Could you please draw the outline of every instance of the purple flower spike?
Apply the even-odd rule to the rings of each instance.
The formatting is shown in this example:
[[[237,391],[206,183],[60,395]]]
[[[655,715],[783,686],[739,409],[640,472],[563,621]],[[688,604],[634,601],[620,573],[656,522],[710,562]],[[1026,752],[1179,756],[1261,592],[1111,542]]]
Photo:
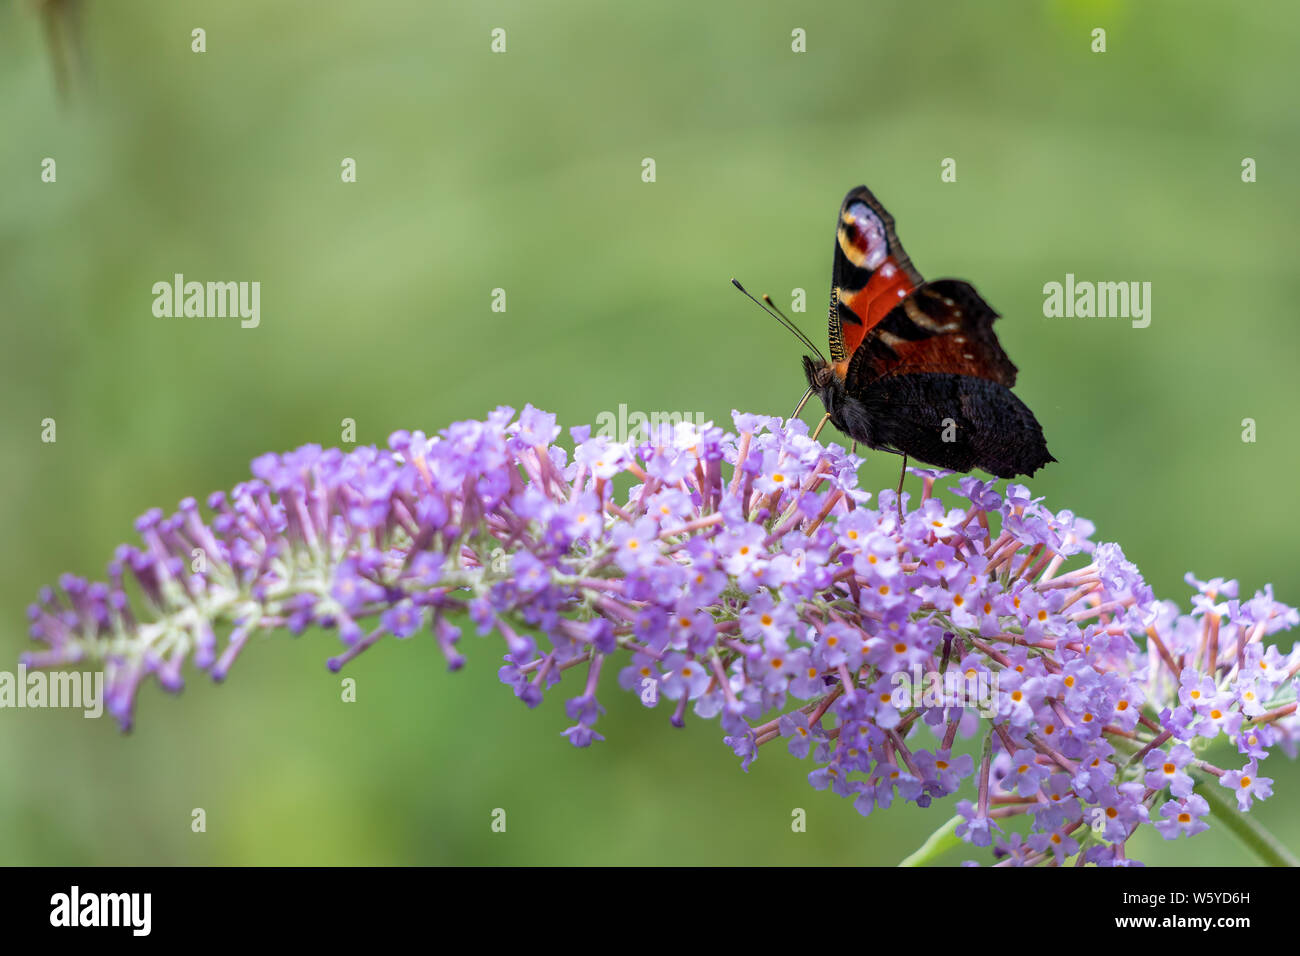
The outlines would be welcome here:
[[[814,761],[809,784],[851,799],[864,815],[900,800],[926,807],[957,794],[957,835],[1003,865],[1063,864],[1133,865],[1126,844],[1145,825],[1171,839],[1208,829],[1209,802],[1230,789],[1243,812],[1273,792],[1258,766],[1277,747],[1294,755],[1300,728],[1296,705],[1300,650],[1281,651],[1269,638],[1300,623],[1298,611],[1275,601],[1270,587],[1245,599],[1234,580],[1186,578],[1196,592],[1190,614],[1156,598],[1118,545],[1091,541],[1094,525],[1069,511],[1052,512],[1026,488],[919,468],[922,486],[899,523],[892,489],[873,497],[857,487],[856,456],[812,441],[804,424],[735,412],[735,433],[677,422],[623,443],[576,426],[567,452],[554,416],[530,406],[451,425],[437,435],[395,431],[387,449],[328,450],[310,446],[253,461],[251,480],[207,498],[207,517],[191,497],[170,517],[153,508],[136,522],[141,544],[118,548],[103,584],[67,574],[28,610],[29,629],[41,649],[22,658],[29,668],[103,663],[108,711],[129,728],[139,688],[150,678],[176,692],[186,659],[222,681],[258,632],[334,629],[342,647],[327,663],[336,672],[375,644],[434,640],[452,670],[465,666],[477,641],[495,633],[505,642],[499,678],[530,708],[567,676],[565,737],[581,748],[597,740],[602,675],[682,727],[690,716],[720,720],[725,740],[747,769],[763,745],[783,738],[791,754]],[[1249,761],[1240,771],[1214,768],[1195,756],[1221,737]],[[984,742],[981,761],[954,750],[973,738]],[[1002,823],[1026,824],[1005,836]]]

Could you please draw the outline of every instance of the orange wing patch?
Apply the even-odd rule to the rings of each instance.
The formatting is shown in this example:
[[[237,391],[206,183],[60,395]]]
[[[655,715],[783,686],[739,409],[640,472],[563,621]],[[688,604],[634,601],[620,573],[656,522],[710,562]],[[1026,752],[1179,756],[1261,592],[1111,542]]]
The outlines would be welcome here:
[[[991,326],[998,315],[969,283],[959,280],[942,279],[919,286],[877,323],[869,335],[863,338],[863,354],[859,374],[869,376],[866,380],[928,372],[964,375],[986,379],[1010,387],[1015,383],[1017,370],[1000,346]],[[873,299],[870,309],[873,313],[877,305]]]
[[[915,287],[906,272],[897,266],[892,255],[881,264],[864,287],[856,291],[841,290],[840,301],[862,321],[860,325],[848,324],[843,330],[846,357],[851,357],[867,333],[890,313]]]
[[[998,346],[959,333],[952,335],[941,335],[915,341],[900,340],[888,343],[898,358],[886,368],[877,369],[879,378],[927,372],[965,375],[990,380],[1009,387],[1014,386],[1017,370]]]

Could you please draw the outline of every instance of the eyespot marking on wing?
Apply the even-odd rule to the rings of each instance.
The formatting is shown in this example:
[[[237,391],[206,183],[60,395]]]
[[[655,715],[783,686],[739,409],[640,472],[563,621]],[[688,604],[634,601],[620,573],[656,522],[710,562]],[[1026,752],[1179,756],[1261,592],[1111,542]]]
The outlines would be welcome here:
[[[861,269],[875,270],[891,253],[886,227],[877,214],[864,201],[852,202],[843,210],[838,235],[839,245],[845,256],[853,265]]]

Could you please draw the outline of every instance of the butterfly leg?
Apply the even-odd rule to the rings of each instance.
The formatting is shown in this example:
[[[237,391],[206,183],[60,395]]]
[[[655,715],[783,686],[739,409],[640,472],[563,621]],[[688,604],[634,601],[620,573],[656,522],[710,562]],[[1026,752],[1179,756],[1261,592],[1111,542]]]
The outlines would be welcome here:
[[[904,480],[906,474],[907,462],[907,454],[903,453],[902,467],[900,473],[900,478],[897,490],[896,501],[899,528],[901,532],[903,521],[903,515],[902,496]]]
[[[825,425],[829,420],[830,416],[828,411],[822,418],[811,437],[815,441],[817,440],[820,433],[823,429]]]

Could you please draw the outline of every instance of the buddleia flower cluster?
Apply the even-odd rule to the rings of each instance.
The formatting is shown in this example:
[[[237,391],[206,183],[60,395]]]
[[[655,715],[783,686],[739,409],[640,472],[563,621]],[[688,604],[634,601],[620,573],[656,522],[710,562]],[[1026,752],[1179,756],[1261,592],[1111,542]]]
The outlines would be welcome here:
[[[616,682],[680,726],[690,717],[720,720],[726,742],[747,768],[764,745],[777,741],[814,764],[809,783],[851,800],[864,816],[903,800],[923,806],[956,795],[955,834],[1000,864],[1129,864],[1128,840],[1145,825],[1170,839],[1197,834],[1225,795],[1243,812],[1272,793],[1264,762],[1276,748],[1295,756],[1298,650],[1283,653],[1270,639],[1299,619],[1267,589],[1244,600],[1231,580],[1197,580],[1190,614],[1155,596],[1117,544],[1092,542],[1093,524],[1067,511],[1051,512],[1025,488],[920,470],[920,501],[859,489],[857,456],[811,439],[803,422],[735,413],[733,434],[711,425],[666,424],[623,441],[574,427],[571,453],[561,447],[555,417],[530,406],[452,425],[435,436],[398,431],[385,449],[308,447],[254,460],[251,480],[166,516],[154,509],[137,521],[141,544],[119,547],[102,583],[66,575],[30,609],[31,635],[45,647],[24,657],[29,668],[103,663],[109,711],[127,728],[143,681],[179,691],[186,662],[223,680],[255,634],[330,628],[342,647],[327,663],[335,671],[378,643],[432,638],[453,671],[465,665],[468,645],[494,634],[505,643],[500,679],[530,708],[563,682],[572,745],[599,741],[600,692]],[[1236,758],[1214,766],[1203,755],[1214,741],[1226,741]],[[954,508],[934,496],[935,483],[951,479]]]

